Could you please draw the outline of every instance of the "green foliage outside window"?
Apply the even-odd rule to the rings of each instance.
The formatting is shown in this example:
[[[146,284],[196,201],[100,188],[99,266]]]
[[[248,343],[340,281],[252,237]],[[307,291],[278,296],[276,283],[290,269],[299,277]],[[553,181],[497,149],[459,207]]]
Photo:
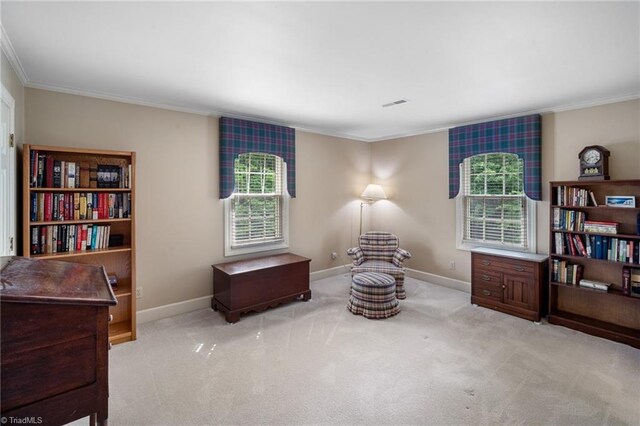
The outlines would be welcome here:
[[[232,231],[234,245],[240,245],[248,243],[257,243],[277,241],[282,238],[281,212],[282,208],[282,175],[282,159],[274,155],[258,153],[240,154],[234,163],[235,179],[235,185],[232,216],[233,220]]]
[[[526,244],[526,201],[523,185],[523,162],[516,154],[496,153],[476,155],[464,161],[465,174],[468,178],[465,194],[466,215],[465,240],[484,241],[521,246]]]

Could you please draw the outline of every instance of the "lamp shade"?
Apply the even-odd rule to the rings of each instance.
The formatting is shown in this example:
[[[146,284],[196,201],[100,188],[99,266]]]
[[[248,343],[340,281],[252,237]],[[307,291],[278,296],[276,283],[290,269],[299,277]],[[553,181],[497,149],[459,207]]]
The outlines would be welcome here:
[[[368,184],[367,186],[361,195],[361,198],[372,201],[384,199],[388,199],[381,185],[375,184]]]

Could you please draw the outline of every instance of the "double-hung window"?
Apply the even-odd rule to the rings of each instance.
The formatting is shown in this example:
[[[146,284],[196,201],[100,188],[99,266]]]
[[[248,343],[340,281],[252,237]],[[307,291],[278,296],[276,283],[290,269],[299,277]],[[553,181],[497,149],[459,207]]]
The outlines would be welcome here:
[[[458,248],[471,248],[481,246],[535,252],[535,204],[524,193],[524,175],[523,162],[516,154],[502,153],[481,154],[466,158],[461,164],[461,194],[457,200],[458,220]]]
[[[235,189],[231,197],[225,199],[225,255],[235,255],[284,248],[288,248],[288,204],[289,198],[286,188],[286,163],[278,156],[262,153],[246,153],[238,156],[234,164]]]

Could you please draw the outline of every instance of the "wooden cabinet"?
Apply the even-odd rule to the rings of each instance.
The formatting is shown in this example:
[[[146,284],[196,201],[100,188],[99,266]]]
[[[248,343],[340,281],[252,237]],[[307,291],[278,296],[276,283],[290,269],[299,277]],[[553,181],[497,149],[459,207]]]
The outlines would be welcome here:
[[[100,424],[105,424],[108,416],[108,336],[109,306],[115,305],[116,301],[102,267],[54,261],[17,258],[10,262],[2,271],[0,292],[1,318],[0,342],[2,349],[0,360],[1,388],[0,405],[3,419],[33,419],[31,423],[47,425],[61,425],[89,415]]]
[[[549,250],[551,261],[549,285],[549,322],[640,348],[640,298],[625,295],[622,290],[623,267],[640,268],[637,250],[640,240],[640,207],[606,207],[605,196],[633,196],[638,204],[640,193],[640,180],[610,180],[606,181],[567,181],[550,183],[551,196]],[[553,272],[553,265],[563,267],[575,264],[584,279],[609,283],[608,292],[579,287],[578,279],[574,285]],[[617,234],[587,232],[574,221],[572,225],[558,219],[558,214],[569,219],[581,216],[581,221],[611,222],[618,224]],[[597,257],[593,246],[585,254],[574,247],[573,251],[562,243],[570,238],[585,245],[596,238],[608,242],[607,246]],[[633,246],[632,257],[613,252],[612,240],[620,247],[622,241],[630,250]],[[584,200],[584,192],[588,201]]]
[[[491,249],[480,248],[472,250],[472,290],[471,303],[534,321],[539,322],[546,306],[546,296],[547,256],[542,255]]]
[[[224,312],[227,322],[238,322],[240,314],[254,311],[258,311],[300,298],[307,302],[311,297],[311,292],[309,288],[309,267],[310,259],[290,253],[282,254],[220,264],[212,266],[214,270],[212,308]]]
[[[109,339],[113,344],[136,339],[136,297],[135,167],[137,158],[134,152],[124,151],[91,150],[24,144],[23,149],[23,217],[22,254],[26,257],[99,265],[103,266],[108,274],[117,276],[118,285],[115,294],[119,304],[110,308],[113,320],[109,327]],[[65,247],[73,230],[77,244]],[[98,231],[102,231],[102,237],[96,242]],[[86,248],[90,238],[92,247]],[[74,170],[69,169],[71,163]]]

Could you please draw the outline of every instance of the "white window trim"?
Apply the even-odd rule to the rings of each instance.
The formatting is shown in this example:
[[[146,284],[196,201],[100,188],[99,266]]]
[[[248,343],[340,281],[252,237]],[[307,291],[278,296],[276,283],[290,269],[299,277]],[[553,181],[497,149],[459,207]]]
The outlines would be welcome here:
[[[9,107],[9,121],[6,128],[0,129],[3,132],[2,137],[1,155],[6,157],[6,169],[0,171],[2,173],[0,193],[0,204],[2,220],[0,224],[0,256],[15,256],[17,251],[17,230],[16,225],[17,221],[16,184],[16,144],[14,135],[14,146],[10,148],[9,139],[9,134],[15,134],[15,100],[3,84],[1,90],[1,101]]]
[[[464,201],[465,195],[463,195],[464,187],[464,168],[463,163],[460,163],[460,189],[456,199],[456,249],[466,251],[470,251],[476,248],[482,247],[524,252],[533,253],[537,253],[537,241],[536,234],[537,230],[536,223],[537,222],[536,209],[537,203],[525,195],[525,201],[527,213],[527,225],[528,247],[524,248],[506,244],[486,242],[473,242],[464,240],[464,224],[465,210]]]
[[[282,229],[283,239],[276,242],[265,242],[252,244],[237,248],[232,247],[232,219],[233,194],[224,200],[224,256],[227,257],[255,253],[285,249],[289,248],[289,204],[290,196],[287,190],[287,170],[286,162],[282,161],[282,176],[281,183],[283,187],[282,206]]]

